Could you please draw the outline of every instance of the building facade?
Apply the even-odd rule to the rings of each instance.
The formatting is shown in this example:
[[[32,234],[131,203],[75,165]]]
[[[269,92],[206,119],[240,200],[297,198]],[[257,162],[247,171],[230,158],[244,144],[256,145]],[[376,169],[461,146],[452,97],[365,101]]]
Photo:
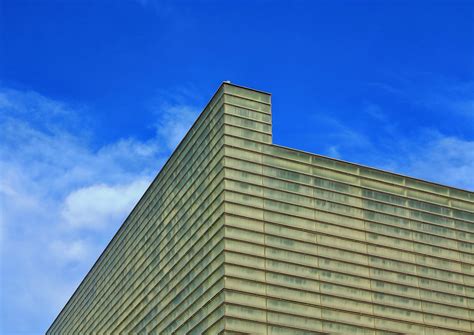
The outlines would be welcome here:
[[[245,333],[258,334],[401,334],[472,334],[474,330],[474,193],[279,146],[272,144],[271,97],[267,93],[223,83],[49,329],[46,334],[219,334]]]

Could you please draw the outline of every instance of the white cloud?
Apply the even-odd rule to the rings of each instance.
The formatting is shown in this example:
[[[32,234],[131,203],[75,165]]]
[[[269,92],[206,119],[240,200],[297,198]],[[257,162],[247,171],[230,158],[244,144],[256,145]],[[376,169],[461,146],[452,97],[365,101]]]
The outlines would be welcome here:
[[[326,130],[322,139],[326,144],[321,151],[331,157],[362,164],[455,187],[474,190],[474,141],[467,138],[442,133],[438,130],[430,128],[420,128],[410,134],[400,130],[400,126],[387,115],[379,105],[368,103],[363,110],[367,114],[376,122],[369,127],[370,131],[365,133],[339,119],[318,114],[317,121]],[[469,122],[474,122],[474,111]]]
[[[394,162],[394,165],[397,170],[403,173],[420,178],[429,180],[444,184],[466,189],[474,190],[474,141],[465,140],[451,136],[447,136],[434,132],[429,132],[424,135],[425,140],[418,143],[413,143],[407,146],[406,152],[399,160]]]
[[[328,146],[326,150],[326,153],[329,157],[337,159],[342,159],[340,154],[339,149],[337,145],[330,145],[332,146]]]
[[[87,120],[82,119],[83,106],[73,106],[47,98],[37,93],[0,88],[0,287],[0,305],[9,307],[0,311],[0,333],[43,333],[95,260],[144,191],[169,154],[169,149],[177,143],[191,124],[195,109],[188,106],[168,105],[163,104],[157,110],[157,122],[156,135],[145,140],[123,138],[96,148]]]
[[[88,246],[87,242],[83,240],[66,241],[62,240],[54,240],[49,244],[50,252],[58,256],[62,260],[68,262],[80,262],[90,257],[90,246]]]
[[[198,114],[198,110],[188,106],[173,106],[171,107],[165,108],[166,112],[162,114],[161,120],[157,124],[157,131],[160,136],[166,139],[167,148],[173,150],[177,146],[196,118]]]
[[[103,184],[99,184],[81,188],[72,192],[66,197],[61,214],[67,224],[75,228],[101,229],[109,224],[123,221],[130,210],[144,192],[150,183],[150,179],[140,179],[128,184],[111,186]]]

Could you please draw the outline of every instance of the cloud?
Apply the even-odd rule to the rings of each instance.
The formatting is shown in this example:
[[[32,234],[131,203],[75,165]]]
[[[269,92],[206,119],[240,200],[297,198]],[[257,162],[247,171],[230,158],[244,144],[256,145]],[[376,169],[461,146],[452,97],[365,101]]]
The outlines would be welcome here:
[[[367,135],[359,131],[355,127],[348,124],[343,120],[330,116],[330,113],[320,113],[313,115],[312,119],[317,125],[323,129],[326,129],[324,136],[326,136],[332,147],[336,148],[340,144],[349,147],[359,148],[360,147],[370,147],[372,143]]]
[[[465,140],[451,136],[446,136],[437,132],[425,132],[423,140],[416,144],[410,143],[406,144],[407,149],[402,159],[393,161],[394,168],[397,170],[409,175],[438,182],[444,184],[466,189],[474,190],[474,141]]]
[[[123,221],[126,216],[142,194],[143,194],[150,182],[148,179],[140,179],[125,185],[115,185],[111,186],[103,184],[99,184],[81,188],[70,193],[64,201],[63,207],[61,214],[65,222],[74,228],[78,228],[101,229],[108,224]]]
[[[460,80],[440,75],[440,74],[427,72],[419,73],[411,72],[413,73],[395,74],[390,75],[390,84],[383,82],[371,82],[367,83],[368,86],[397,98],[398,102],[405,102],[418,108],[424,109],[432,113],[451,113],[461,117],[466,117],[472,119],[474,112],[474,81],[470,80]]]
[[[380,121],[386,121],[387,119],[387,117],[380,106],[376,104],[369,102],[365,104],[364,111],[364,112],[371,116],[373,118]]]
[[[423,104],[429,108],[435,108],[443,111],[452,113],[472,119],[474,116],[474,81],[454,82],[451,80],[444,78],[439,78],[434,90],[428,90],[421,102]]]
[[[57,255],[62,261],[71,262],[79,262],[90,257],[90,248],[84,240],[77,240],[69,242],[61,240],[54,240],[49,244],[50,252]]]
[[[317,147],[310,147],[306,150],[317,152],[333,158],[354,161],[358,161],[358,154],[363,152],[367,153],[373,150],[373,142],[368,134],[362,131],[353,125],[347,123],[343,118],[339,118],[327,111],[311,114],[309,122],[314,126],[311,127],[312,131],[307,133],[309,137],[306,143],[315,143]]]
[[[362,111],[371,116],[373,124],[369,127],[370,131],[363,132],[363,128],[358,128],[354,125],[346,124],[344,120],[339,120],[333,117],[323,116],[318,116],[318,122],[327,130],[323,135],[326,144],[323,148],[323,153],[331,157],[378,168],[451,186],[470,190],[474,190],[474,140],[458,136],[445,134],[434,128],[425,128],[421,125],[411,133],[403,132],[400,126],[386,114],[381,106],[373,104],[366,104]]]
[[[157,131],[160,136],[166,139],[167,148],[172,150],[176,147],[185,134],[189,129],[196,118],[198,114],[198,109],[187,106],[173,106],[165,108],[166,112],[162,114],[161,120],[157,124]]]
[[[9,307],[0,311],[0,333],[43,333],[65,303],[124,219],[143,193],[170,153],[170,149],[179,141],[192,122],[196,109],[186,104],[180,105],[174,101],[156,105],[156,131],[154,136],[144,140],[129,137],[121,138],[101,146],[96,146],[89,120],[83,118],[85,106],[73,105],[51,99],[36,92],[0,88],[0,279],[0,305]]]
[[[447,80],[443,80],[433,74],[418,75],[417,80],[409,80],[401,76],[389,84],[379,83],[369,83],[370,88],[383,91],[391,97],[371,93],[371,100],[364,99],[350,111],[327,111],[311,114],[311,122],[315,125],[309,142],[317,143],[318,151],[331,157],[395,172],[455,187],[474,190],[474,82]],[[427,89],[430,83],[434,83],[431,90]]]

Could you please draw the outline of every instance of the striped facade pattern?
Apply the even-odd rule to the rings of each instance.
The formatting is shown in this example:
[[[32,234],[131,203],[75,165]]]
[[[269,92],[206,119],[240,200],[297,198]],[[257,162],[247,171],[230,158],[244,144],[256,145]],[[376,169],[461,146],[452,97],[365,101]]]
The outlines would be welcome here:
[[[203,333],[300,334],[336,333],[349,334],[472,334],[474,330],[474,199],[473,193],[278,146],[272,144],[270,95],[224,83],[215,95],[50,328],[47,334],[199,334]]]

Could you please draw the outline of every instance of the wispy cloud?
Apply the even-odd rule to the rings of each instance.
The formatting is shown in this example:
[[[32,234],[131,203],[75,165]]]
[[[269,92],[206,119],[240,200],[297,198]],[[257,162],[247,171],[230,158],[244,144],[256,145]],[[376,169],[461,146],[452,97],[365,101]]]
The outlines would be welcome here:
[[[159,135],[165,139],[167,148],[171,150],[175,148],[181,140],[195,119],[198,113],[197,109],[189,106],[170,106],[164,109],[166,112],[162,113],[161,117],[157,124],[157,131]]]
[[[456,114],[473,119],[474,113],[474,81],[454,82],[446,78],[440,77],[433,79],[434,84],[433,88],[425,90],[420,98],[419,103],[430,109],[433,109]]]
[[[373,118],[380,121],[386,121],[387,117],[380,106],[374,103],[368,102],[365,105],[363,112],[364,112],[369,115]]]
[[[324,138],[324,142],[328,143],[326,154],[339,156],[341,148],[357,150],[361,148],[369,149],[372,144],[369,137],[365,134],[357,130],[356,127],[346,124],[344,120],[331,116],[329,112],[320,112],[312,116],[311,121],[312,122],[319,127],[318,132],[320,137]]]
[[[360,112],[370,116],[370,131],[348,124],[344,120],[331,117],[318,115],[318,121],[325,130],[324,137],[326,145],[323,149],[323,153],[331,157],[337,158],[383,169],[460,188],[474,190],[474,140],[444,133],[435,128],[419,126],[411,132],[402,131],[401,126],[386,113],[381,106],[373,103],[366,103]],[[474,114],[468,122],[474,122]]]
[[[64,222],[74,228],[86,228],[96,230],[102,230],[107,224],[120,222],[128,213],[137,200],[137,195],[143,194],[149,184],[149,178],[140,178],[130,183],[122,185],[115,185],[97,184],[81,188],[68,194],[64,201],[61,216],[64,220]]]
[[[474,114],[474,81],[470,80],[460,80],[443,76],[435,73],[418,73],[410,72],[412,73],[394,74],[389,75],[390,83],[384,82],[371,82],[367,83],[370,87],[387,93],[396,97],[401,101],[423,108],[432,113],[453,113],[460,116],[472,118]]]
[[[440,183],[462,188],[474,190],[474,82],[457,80],[432,73],[411,73],[409,74],[391,74],[386,82],[368,82],[366,86],[370,89],[366,99],[354,104],[351,111],[326,111],[316,113],[312,119],[316,127],[314,136],[319,144],[319,151],[329,156],[366,165],[380,168]]]
[[[447,136],[435,131],[424,131],[420,140],[416,142],[410,141],[406,141],[403,149],[399,158],[392,158],[392,165],[390,168],[408,175],[470,190],[474,190],[474,141],[466,140],[451,136]]]
[[[155,135],[145,140],[122,138],[97,148],[93,145],[94,139],[81,118],[81,106],[73,106],[46,97],[36,92],[28,92],[2,88],[0,92],[0,207],[0,243],[1,275],[0,292],[1,306],[9,306],[0,312],[0,333],[42,333],[66,301],[107,242],[142,194],[154,175],[189,127],[196,114],[197,109],[185,104],[162,103],[155,106],[157,118]]]

